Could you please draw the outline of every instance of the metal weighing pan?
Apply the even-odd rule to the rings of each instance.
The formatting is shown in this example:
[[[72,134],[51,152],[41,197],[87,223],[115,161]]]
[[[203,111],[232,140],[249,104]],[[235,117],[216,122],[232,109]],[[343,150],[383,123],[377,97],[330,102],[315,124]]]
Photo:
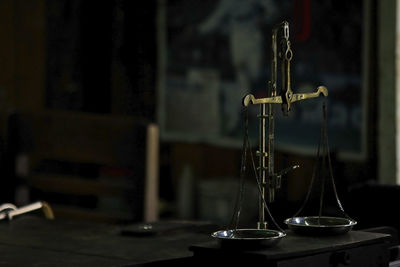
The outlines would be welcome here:
[[[286,236],[286,233],[274,230],[264,229],[236,229],[234,230],[223,230],[215,232],[210,236],[218,239],[221,245],[226,246],[240,248],[268,247],[276,245],[282,238]]]
[[[308,217],[295,217],[289,218],[284,221],[292,231],[299,234],[314,235],[337,235],[344,234],[351,230],[357,223],[356,221],[346,218],[337,217],[319,216],[310,216]]]

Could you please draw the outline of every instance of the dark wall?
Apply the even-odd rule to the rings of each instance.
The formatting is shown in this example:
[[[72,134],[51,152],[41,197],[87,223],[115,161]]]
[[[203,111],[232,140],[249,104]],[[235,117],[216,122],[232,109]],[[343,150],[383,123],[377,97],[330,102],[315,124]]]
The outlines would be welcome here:
[[[47,61],[46,106],[51,108],[83,111],[101,113],[120,113],[145,117],[154,120],[155,106],[156,42],[155,18],[156,10],[156,1],[104,1],[96,3],[77,0],[71,1],[46,1],[47,39]]]

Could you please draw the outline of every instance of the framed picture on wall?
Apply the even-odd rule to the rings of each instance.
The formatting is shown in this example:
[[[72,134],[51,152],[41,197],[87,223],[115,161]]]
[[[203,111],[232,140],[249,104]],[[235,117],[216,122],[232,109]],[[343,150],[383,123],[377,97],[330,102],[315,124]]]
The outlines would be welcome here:
[[[326,99],[319,98],[293,103],[293,109],[287,117],[283,115],[279,106],[275,106],[275,145],[277,149],[303,153],[314,154],[318,145],[322,116],[322,102],[326,101],[328,110],[328,132],[331,150],[344,157],[362,158],[365,153],[366,101],[362,70],[363,52],[363,1],[336,2],[331,0],[315,1],[306,0],[290,1],[257,0],[247,1],[220,0],[216,1],[169,0],[159,2],[159,39],[160,65],[158,94],[159,98],[158,115],[162,139],[189,142],[200,142],[241,147],[243,134],[242,98],[250,92],[257,97],[266,97],[268,93],[268,82],[271,78],[271,35],[273,27],[283,21],[289,21],[290,37],[293,54],[291,65],[292,89],[294,93],[315,92],[319,84],[328,87],[329,95]],[[255,146],[258,139],[258,107],[249,107],[249,134]]]

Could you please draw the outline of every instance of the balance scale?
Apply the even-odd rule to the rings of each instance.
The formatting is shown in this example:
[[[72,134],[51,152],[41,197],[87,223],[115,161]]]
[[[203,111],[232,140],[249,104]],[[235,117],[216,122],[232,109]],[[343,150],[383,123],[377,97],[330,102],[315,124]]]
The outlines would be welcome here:
[[[226,265],[250,264],[254,266],[365,266],[389,266],[389,247],[391,235],[384,232],[362,231],[355,231],[351,229],[358,223],[345,213],[337,193],[330,160],[326,121],[326,104],[323,105],[323,121],[317,155],[317,162],[316,166],[320,163],[328,165],[328,172],[322,172],[321,176],[317,175],[315,167],[305,200],[296,214],[284,221],[289,230],[283,230],[275,221],[267,205],[275,200],[275,192],[281,187],[281,177],[298,166],[291,166],[279,172],[274,172],[274,114],[273,105],[281,104],[283,113],[287,115],[291,108],[292,103],[321,96],[328,97],[328,89],[324,86],[319,86],[316,92],[300,94],[292,93],[290,78],[290,62],[293,56],[289,39],[289,23],[285,21],[273,28],[272,35],[272,49],[271,80],[269,84],[268,94],[266,98],[256,98],[250,93],[243,98],[243,104],[246,114],[244,122],[245,126],[238,203],[234,210],[231,225],[224,229],[211,233],[210,242],[192,245],[188,248],[194,253],[193,259],[197,267],[209,264]],[[238,228],[245,177],[246,159],[249,153],[259,193],[259,219],[254,228],[242,229]],[[259,147],[257,152],[258,166],[256,166],[252,153],[248,137],[248,124],[247,107],[251,105],[259,105]],[[333,190],[336,203],[343,216],[340,217],[322,216],[325,188],[325,182],[329,183]],[[317,181],[321,181],[318,213],[307,216],[299,216],[309,201]],[[277,74],[278,56],[281,60],[281,88],[279,96],[277,90]],[[280,36],[280,49],[278,53],[278,36]],[[269,228],[274,225],[276,229]],[[268,220],[273,223],[268,224]]]
[[[268,203],[274,202],[275,192],[281,187],[281,177],[290,171],[300,166],[297,165],[287,168],[277,173],[274,169],[274,104],[281,104],[283,114],[287,116],[291,109],[292,103],[321,96],[328,97],[328,89],[324,86],[319,86],[316,92],[297,94],[292,92],[291,85],[290,65],[293,57],[293,53],[289,39],[289,23],[284,21],[274,27],[272,31],[272,49],[271,78],[268,88],[268,98],[256,98],[251,94],[244,96],[242,104],[246,110],[241,172],[241,187],[244,182],[246,158],[249,150],[259,192],[259,220],[255,229],[238,229],[238,224],[241,206],[235,213],[236,224],[227,229],[211,233],[213,237],[223,243],[236,244],[254,244],[266,246],[274,246],[282,239],[286,237],[286,233],[275,221],[268,207]],[[298,216],[308,201],[315,181],[319,178],[314,171],[306,199],[299,211],[292,217],[285,220],[285,224],[297,234],[343,234],[348,232],[357,222],[349,217],[344,211],[337,194],[333,177],[327,137],[326,122],[326,107],[324,102],[323,117],[323,123],[321,133],[321,138],[317,156],[319,161],[322,145],[323,162],[329,164],[329,178],[335,194],[336,201],[344,217],[336,217],[322,216],[323,198],[326,176],[322,176],[323,180],[320,201],[320,209],[317,215],[302,217]],[[258,168],[255,165],[248,138],[248,122],[247,107],[251,105],[259,105],[259,147],[257,152],[258,162]],[[279,95],[277,90],[278,64],[278,57],[281,62],[281,89]],[[268,229],[267,214],[277,230]],[[280,36],[280,40],[278,50],[278,40]]]

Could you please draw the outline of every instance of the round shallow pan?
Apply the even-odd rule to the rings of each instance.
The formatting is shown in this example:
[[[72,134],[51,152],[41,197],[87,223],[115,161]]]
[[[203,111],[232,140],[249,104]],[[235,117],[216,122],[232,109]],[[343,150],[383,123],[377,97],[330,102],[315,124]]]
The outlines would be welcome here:
[[[264,229],[237,229],[233,230],[223,230],[212,233],[212,237],[217,238],[220,242],[221,245],[225,246],[241,248],[266,247],[270,247],[276,245],[282,238],[286,236],[286,233],[274,230]]]
[[[337,217],[319,216],[311,216],[307,217],[294,217],[286,219],[285,222],[288,226],[294,232],[299,234],[316,235],[335,235],[344,234],[351,230],[357,223],[356,221],[346,218]]]

